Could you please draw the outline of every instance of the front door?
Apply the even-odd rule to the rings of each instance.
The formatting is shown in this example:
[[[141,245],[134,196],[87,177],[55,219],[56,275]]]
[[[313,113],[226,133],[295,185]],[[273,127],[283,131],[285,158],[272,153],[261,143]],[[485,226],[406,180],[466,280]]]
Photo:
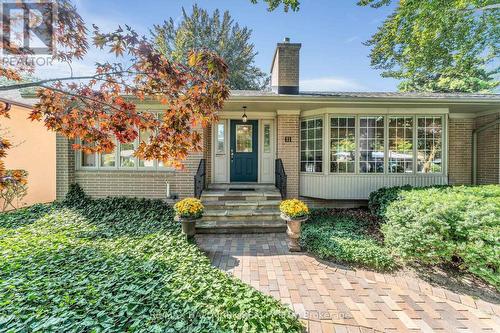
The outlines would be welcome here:
[[[258,174],[258,120],[249,120],[245,123],[240,120],[231,120],[230,125],[230,182],[257,182]]]

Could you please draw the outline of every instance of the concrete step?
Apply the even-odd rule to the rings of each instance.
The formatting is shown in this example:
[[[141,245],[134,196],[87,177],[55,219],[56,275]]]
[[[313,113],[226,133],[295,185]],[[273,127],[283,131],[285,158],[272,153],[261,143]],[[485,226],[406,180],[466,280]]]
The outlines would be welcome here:
[[[218,209],[231,209],[236,210],[240,209],[249,210],[276,209],[277,211],[279,208],[280,200],[260,200],[254,201],[248,200],[209,200],[203,202],[203,204],[207,210]]]
[[[266,190],[275,190],[276,188],[274,184],[265,184],[245,183],[235,183],[231,184],[210,184],[207,186],[207,190],[224,190],[226,191],[230,189],[245,189]]]
[[[201,220],[204,221],[233,221],[254,222],[274,220],[278,219],[280,215],[279,210],[275,209],[250,210],[244,209],[206,209]]]
[[[286,223],[281,220],[259,221],[247,222],[249,221],[236,221],[232,220],[224,221],[204,221],[200,220],[196,222],[196,233],[209,233],[213,234],[222,233],[267,233],[286,232]]]

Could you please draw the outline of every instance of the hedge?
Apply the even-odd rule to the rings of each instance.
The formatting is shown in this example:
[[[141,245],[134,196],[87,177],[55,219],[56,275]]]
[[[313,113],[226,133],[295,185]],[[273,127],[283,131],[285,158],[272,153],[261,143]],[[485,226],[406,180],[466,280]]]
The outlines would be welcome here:
[[[374,236],[377,221],[373,219],[373,217],[361,210],[337,210],[323,209],[321,210],[313,210],[310,220],[304,224],[301,236],[301,245],[308,251],[317,255],[321,258],[331,260],[345,264],[349,264],[382,270],[388,270],[393,268],[397,265],[389,250],[384,247],[383,243]]]
[[[91,200],[77,187],[63,204],[43,205],[8,213],[0,214],[0,332],[40,331],[47,332],[302,332],[302,327],[293,312],[271,297],[266,296],[235,278],[213,267],[196,245],[185,240],[172,218],[172,209],[161,201],[118,198]]]
[[[451,264],[468,271],[490,283],[500,289],[500,185],[486,185],[482,186],[443,186],[423,188],[404,188],[382,189],[370,197],[370,208],[382,217],[385,222],[382,226],[385,242],[396,254],[406,261],[417,261],[433,264]]]

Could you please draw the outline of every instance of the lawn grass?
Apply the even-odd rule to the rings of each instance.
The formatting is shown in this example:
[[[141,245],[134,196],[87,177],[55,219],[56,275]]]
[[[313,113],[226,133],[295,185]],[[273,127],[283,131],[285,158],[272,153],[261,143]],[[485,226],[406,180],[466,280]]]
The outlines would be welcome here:
[[[270,297],[264,295],[247,285],[210,265],[209,259],[199,251],[196,245],[189,242],[180,234],[179,227],[172,219],[172,209],[159,201],[116,198],[112,199],[90,200],[75,188],[72,195],[64,204],[40,205],[14,212],[0,214],[0,332],[36,331],[51,332],[300,332],[302,328],[292,311]]]
[[[320,209],[318,210],[313,210],[310,219],[303,226],[301,238],[301,244],[305,249],[321,258],[344,264],[370,268],[383,271],[392,269],[396,267],[396,261],[382,242],[377,219],[367,212],[363,210]]]

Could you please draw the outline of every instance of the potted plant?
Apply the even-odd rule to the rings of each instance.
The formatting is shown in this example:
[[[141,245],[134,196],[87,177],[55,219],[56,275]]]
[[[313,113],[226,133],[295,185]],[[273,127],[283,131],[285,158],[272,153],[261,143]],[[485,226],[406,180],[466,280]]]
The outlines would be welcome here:
[[[280,207],[281,214],[281,218],[286,221],[287,225],[288,245],[290,252],[296,252],[301,251],[299,241],[301,230],[301,223],[306,221],[309,216],[309,209],[305,203],[297,199],[289,199],[281,202]]]
[[[176,214],[176,220],[181,222],[182,226],[182,231],[186,236],[188,238],[192,238],[195,234],[196,220],[202,217],[204,207],[199,199],[193,198],[187,198],[178,202],[174,205],[174,209]]]

